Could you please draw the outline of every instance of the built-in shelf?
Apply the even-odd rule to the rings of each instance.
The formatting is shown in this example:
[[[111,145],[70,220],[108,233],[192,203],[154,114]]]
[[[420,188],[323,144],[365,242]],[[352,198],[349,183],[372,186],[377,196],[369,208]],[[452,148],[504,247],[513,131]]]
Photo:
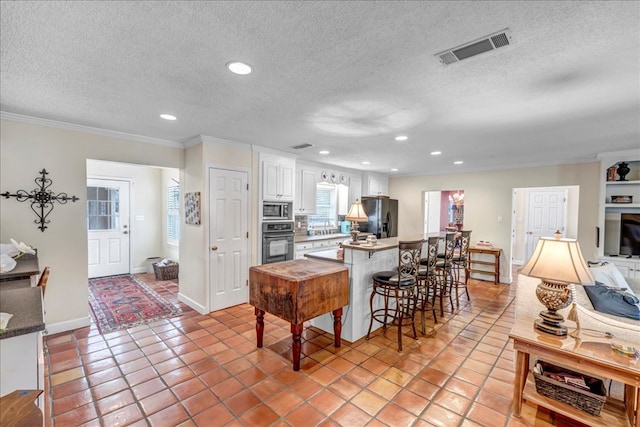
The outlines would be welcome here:
[[[629,208],[640,208],[640,203],[607,203],[606,205],[605,203],[605,208],[622,208],[620,209]]]
[[[631,181],[605,181],[606,185],[629,185],[640,184],[640,180],[635,180]]]

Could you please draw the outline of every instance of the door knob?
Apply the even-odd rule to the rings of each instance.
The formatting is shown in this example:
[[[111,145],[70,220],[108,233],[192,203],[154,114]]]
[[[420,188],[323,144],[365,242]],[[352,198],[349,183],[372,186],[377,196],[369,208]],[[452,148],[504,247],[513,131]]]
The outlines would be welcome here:
[[[128,231],[124,231],[123,234],[128,234]]]
[[[218,247],[214,245],[215,246],[211,246],[211,250],[214,251],[215,251],[219,248]]]

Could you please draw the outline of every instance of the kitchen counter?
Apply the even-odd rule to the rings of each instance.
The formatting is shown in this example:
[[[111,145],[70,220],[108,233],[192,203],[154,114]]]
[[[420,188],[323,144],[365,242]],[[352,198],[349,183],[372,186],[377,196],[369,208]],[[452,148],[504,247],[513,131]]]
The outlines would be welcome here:
[[[349,243],[343,243],[343,248],[349,248],[354,250],[363,251],[374,252],[383,251],[394,248],[398,247],[398,238],[386,238],[377,240],[376,244],[372,245],[364,243],[356,245]]]
[[[333,233],[331,234],[320,234],[312,236],[300,235],[295,236],[294,243],[310,242],[324,240],[340,239],[341,238],[346,239],[351,238],[350,234]]]
[[[304,256],[310,259],[314,259],[322,261],[326,261],[333,262],[341,264],[345,261],[343,257],[338,257],[338,249],[332,249],[328,250],[318,251],[307,253]]]
[[[0,287],[0,312],[13,314],[4,333],[0,333],[0,340],[45,330],[45,324],[43,315],[42,296],[42,292],[40,287],[30,287],[26,288],[2,290]]]

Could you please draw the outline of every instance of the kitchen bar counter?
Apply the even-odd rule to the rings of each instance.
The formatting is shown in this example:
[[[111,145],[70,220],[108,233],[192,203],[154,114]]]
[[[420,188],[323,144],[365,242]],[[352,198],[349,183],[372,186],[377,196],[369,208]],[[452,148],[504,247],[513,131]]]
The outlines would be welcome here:
[[[330,240],[343,238],[344,239],[351,239],[351,234],[331,233],[333,234],[320,234],[312,236],[300,235],[296,235],[294,241],[296,243],[309,242],[325,240]]]
[[[0,333],[0,340],[45,330],[45,324],[43,315],[42,296],[42,292],[40,287],[33,287],[3,290],[0,286],[0,312],[14,314],[7,326],[4,333]]]

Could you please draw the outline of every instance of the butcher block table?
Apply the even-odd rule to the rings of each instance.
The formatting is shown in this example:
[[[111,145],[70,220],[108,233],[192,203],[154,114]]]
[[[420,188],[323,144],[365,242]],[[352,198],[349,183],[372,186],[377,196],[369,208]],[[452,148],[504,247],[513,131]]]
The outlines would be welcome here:
[[[343,307],[349,303],[349,286],[348,269],[343,266],[311,261],[304,259],[295,260],[250,267],[249,275],[250,281],[250,304],[255,307],[257,340],[257,348],[263,348],[264,314],[267,312],[291,323],[293,359],[293,371],[300,371],[301,336],[304,322],[328,312],[333,312],[334,320],[334,345],[339,348],[341,344],[342,314]]]

